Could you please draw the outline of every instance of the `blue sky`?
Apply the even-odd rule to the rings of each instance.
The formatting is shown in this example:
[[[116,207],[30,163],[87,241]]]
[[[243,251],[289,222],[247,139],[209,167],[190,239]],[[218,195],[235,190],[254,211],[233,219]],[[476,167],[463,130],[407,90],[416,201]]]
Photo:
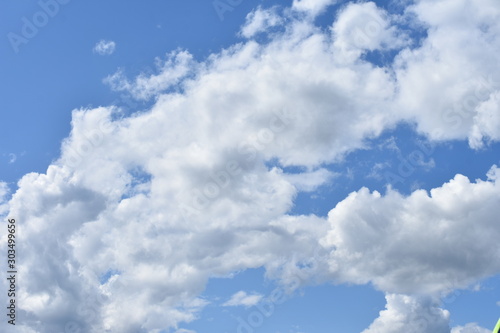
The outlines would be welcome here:
[[[147,2],[42,0],[1,3],[0,122],[0,216],[17,219],[19,227],[19,262],[18,327],[0,323],[4,332],[152,332],[393,333],[397,332],[484,333],[492,329],[500,313],[498,254],[500,181],[500,70],[497,65],[500,48],[500,6],[495,0],[381,1],[288,0],[152,1]],[[0,247],[6,252],[6,236],[1,237]]]

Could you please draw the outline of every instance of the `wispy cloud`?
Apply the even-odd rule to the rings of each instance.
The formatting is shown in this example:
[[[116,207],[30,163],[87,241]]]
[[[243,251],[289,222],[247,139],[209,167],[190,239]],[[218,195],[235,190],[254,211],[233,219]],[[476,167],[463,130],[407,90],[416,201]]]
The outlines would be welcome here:
[[[9,164],[15,163],[17,159],[17,155],[16,154],[10,153],[9,156]]]
[[[451,333],[491,333],[491,330],[479,326],[478,324],[474,323],[470,323],[463,326],[459,326],[452,328]]]
[[[185,329],[179,329],[174,332],[176,333],[196,333],[196,331]]]
[[[141,100],[146,100],[178,84],[191,73],[195,72],[197,65],[190,53],[186,51],[177,50],[168,54],[165,61],[159,58],[156,59],[156,66],[160,73],[152,75],[144,73],[132,80],[127,79],[122,70],[119,70],[113,74],[105,78],[104,82],[110,86],[112,90],[127,92],[134,98]]]
[[[250,38],[254,36],[260,32],[268,30],[271,27],[282,24],[284,20],[282,16],[281,16],[276,13],[277,7],[265,10],[260,7],[247,15],[245,23],[241,29],[240,34],[246,38]]]
[[[225,306],[242,306],[249,307],[253,306],[257,304],[262,300],[263,296],[264,295],[258,294],[248,294],[244,291],[239,291],[231,296],[231,298],[222,305]]]
[[[93,51],[98,54],[101,55],[110,55],[114,53],[116,47],[116,43],[113,41],[104,40],[100,40],[94,47]]]

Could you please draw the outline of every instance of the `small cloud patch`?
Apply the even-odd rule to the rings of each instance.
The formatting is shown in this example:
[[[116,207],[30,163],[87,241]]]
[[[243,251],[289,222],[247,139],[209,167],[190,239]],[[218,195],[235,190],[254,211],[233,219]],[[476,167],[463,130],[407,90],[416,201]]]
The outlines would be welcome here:
[[[114,53],[116,47],[116,43],[113,41],[100,40],[94,47],[93,51],[98,54],[101,55],[110,55]]]
[[[240,291],[232,295],[230,299],[223,304],[223,306],[241,306],[250,307],[255,305],[259,303],[263,296],[259,294],[248,294],[244,291]]]

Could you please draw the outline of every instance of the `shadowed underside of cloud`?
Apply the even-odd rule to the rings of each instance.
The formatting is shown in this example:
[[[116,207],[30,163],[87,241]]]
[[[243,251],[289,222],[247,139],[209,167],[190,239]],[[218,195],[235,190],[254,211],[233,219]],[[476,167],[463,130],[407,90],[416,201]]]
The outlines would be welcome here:
[[[303,282],[370,283],[387,293],[387,307],[364,333],[397,333],[405,320],[409,332],[450,332],[447,312],[439,307],[439,296],[500,272],[500,266],[490,261],[499,256],[497,244],[500,234],[498,222],[500,194],[499,169],[492,167],[487,180],[472,182],[460,175],[430,192],[417,191],[406,197],[389,189],[385,195],[362,188],[331,208],[328,218],[286,215],[299,191],[309,191],[336,178],[322,167],[323,163],[335,163],[354,150],[364,147],[364,141],[401,122],[411,122],[431,140],[468,139],[472,149],[500,139],[500,74],[496,59],[500,50],[500,3],[493,0],[464,0],[416,1],[400,16],[391,15],[373,3],[351,3],[343,6],[327,32],[314,25],[313,19],[334,1],[295,0],[290,10],[252,13],[242,31],[248,39],[196,63],[186,50],[171,53],[155,75],[128,80],[120,72],[107,79],[114,89],[127,92],[139,99],[155,98],[154,105],[146,112],[125,116],[115,107],[74,110],[71,135],[62,143],[62,156],[43,174],[24,175],[5,211],[22,222],[19,245],[23,258],[19,278],[23,283],[19,298],[26,332],[54,333],[73,326],[85,332],[155,332],[194,320],[207,301],[199,297],[209,279],[247,268],[266,267],[269,275],[289,286],[298,274]],[[370,52],[396,52],[395,59],[383,67],[367,61]],[[264,44],[250,37],[278,24],[284,29]],[[277,160],[280,166],[302,166],[306,172],[289,175],[279,167],[266,167],[269,160]],[[420,41],[411,40],[409,27],[425,30],[427,35]],[[453,328],[453,332],[468,332],[472,326]],[[176,92],[164,92],[176,86]]]

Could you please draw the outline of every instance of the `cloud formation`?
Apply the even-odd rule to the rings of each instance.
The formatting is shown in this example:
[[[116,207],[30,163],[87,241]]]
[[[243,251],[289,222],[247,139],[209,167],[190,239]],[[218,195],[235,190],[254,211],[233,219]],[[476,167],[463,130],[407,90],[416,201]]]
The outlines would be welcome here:
[[[241,306],[250,307],[255,305],[258,304],[263,297],[263,295],[259,294],[248,294],[244,291],[239,291],[231,296],[231,298],[222,305],[225,306]]]
[[[386,297],[387,302],[386,309],[380,312],[380,317],[373,322],[368,329],[365,330],[361,333],[396,333],[400,332],[417,333],[425,332],[442,333],[449,333],[450,331],[448,324],[449,316],[448,311],[439,308],[432,300],[419,297],[412,297],[404,295],[389,294]]]
[[[114,41],[100,40],[94,47],[93,51],[98,54],[101,55],[110,55],[114,53],[116,47],[116,43]]]
[[[270,28],[283,23],[283,17],[279,16],[275,11],[277,8],[263,10],[260,6],[257,9],[251,12],[247,15],[245,24],[242,27],[240,33],[244,38],[250,38],[261,32],[265,31]]]
[[[129,81],[121,70],[105,78],[104,82],[108,84],[114,91],[123,91],[128,93],[135,98],[141,100],[147,100],[172,87],[178,84],[183,79],[195,70],[197,65],[193,59],[192,55],[185,51],[173,51],[167,55],[167,59],[163,61],[159,58],[156,59],[156,65],[160,73],[156,75],[149,75],[141,74],[132,82]]]
[[[293,0],[292,9],[299,12],[303,12],[313,18],[325,11],[328,7],[337,3],[337,0]]]
[[[474,323],[470,323],[464,326],[460,326],[454,327],[451,331],[451,333],[489,333],[492,331],[481,327]]]
[[[328,219],[331,225],[329,233],[323,240],[323,245],[336,249],[331,253],[330,262],[331,270],[335,278],[347,282],[367,283],[371,282],[383,291],[394,293],[415,293],[436,294],[459,288],[463,288],[484,277],[493,275],[500,271],[500,267],[491,262],[491,258],[500,255],[499,249],[494,245],[500,235],[497,219],[499,213],[500,189],[499,169],[495,166],[490,171],[488,181],[477,180],[474,184],[460,174],[441,187],[433,189],[428,193],[424,190],[418,190],[406,197],[390,189],[384,196],[377,192],[370,192],[365,188],[351,194],[330,211]]]
[[[18,241],[23,258],[19,277],[23,282],[19,299],[26,332],[52,333],[76,327],[85,332],[158,332],[194,320],[208,302],[200,297],[208,280],[248,268],[265,267],[270,274],[286,284],[299,272],[303,283],[315,280],[343,283],[372,283],[387,294],[387,307],[364,333],[393,333],[406,321],[410,332],[450,332],[447,311],[439,308],[438,297],[500,271],[500,266],[490,260],[499,256],[497,248],[500,187],[499,170],[493,166],[486,180],[471,181],[461,174],[429,193],[419,190],[406,197],[390,189],[383,195],[363,187],[332,207],[328,217],[287,215],[297,194],[334,181],[334,176],[323,164],[340,162],[347,154],[365,147],[366,139],[373,138],[402,122],[410,122],[431,140],[467,139],[474,149],[500,138],[498,119],[500,73],[496,62],[499,50],[500,4],[493,0],[466,0],[415,1],[401,18],[371,3],[349,3],[342,8],[326,32],[296,13],[306,13],[310,19],[325,10],[333,1],[294,1],[291,9],[282,12],[260,8],[250,14],[241,34],[248,38],[197,63],[186,50],[176,50],[157,62],[157,73],[130,79],[121,70],[106,79],[111,88],[154,103],[151,109],[125,117],[115,106],[73,110],[71,135],[62,143],[62,156],[43,173],[25,174],[5,211],[23,223],[23,238]],[[257,33],[265,34],[277,21],[283,22],[283,31],[273,32],[265,43],[251,38]],[[374,64],[367,59],[376,51],[390,59],[386,65]],[[420,38],[409,37],[409,26],[426,32]],[[298,166],[301,172],[287,174],[285,166]],[[249,303],[248,295],[239,294],[239,304]],[[115,47],[105,43],[104,54]],[[454,328],[454,332],[467,332],[467,328]]]
[[[4,182],[0,182],[0,216],[5,216],[9,209],[7,197],[9,193],[9,189],[8,184]]]
[[[390,16],[385,10],[378,8],[374,2],[367,2],[365,3],[351,3],[341,10],[336,21],[332,26],[332,30],[334,37],[333,47],[338,50],[338,57],[347,61],[356,61],[360,56],[368,51],[373,51],[378,50],[385,51],[393,49],[400,49],[410,43],[406,34],[391,22],[396,19]]]

